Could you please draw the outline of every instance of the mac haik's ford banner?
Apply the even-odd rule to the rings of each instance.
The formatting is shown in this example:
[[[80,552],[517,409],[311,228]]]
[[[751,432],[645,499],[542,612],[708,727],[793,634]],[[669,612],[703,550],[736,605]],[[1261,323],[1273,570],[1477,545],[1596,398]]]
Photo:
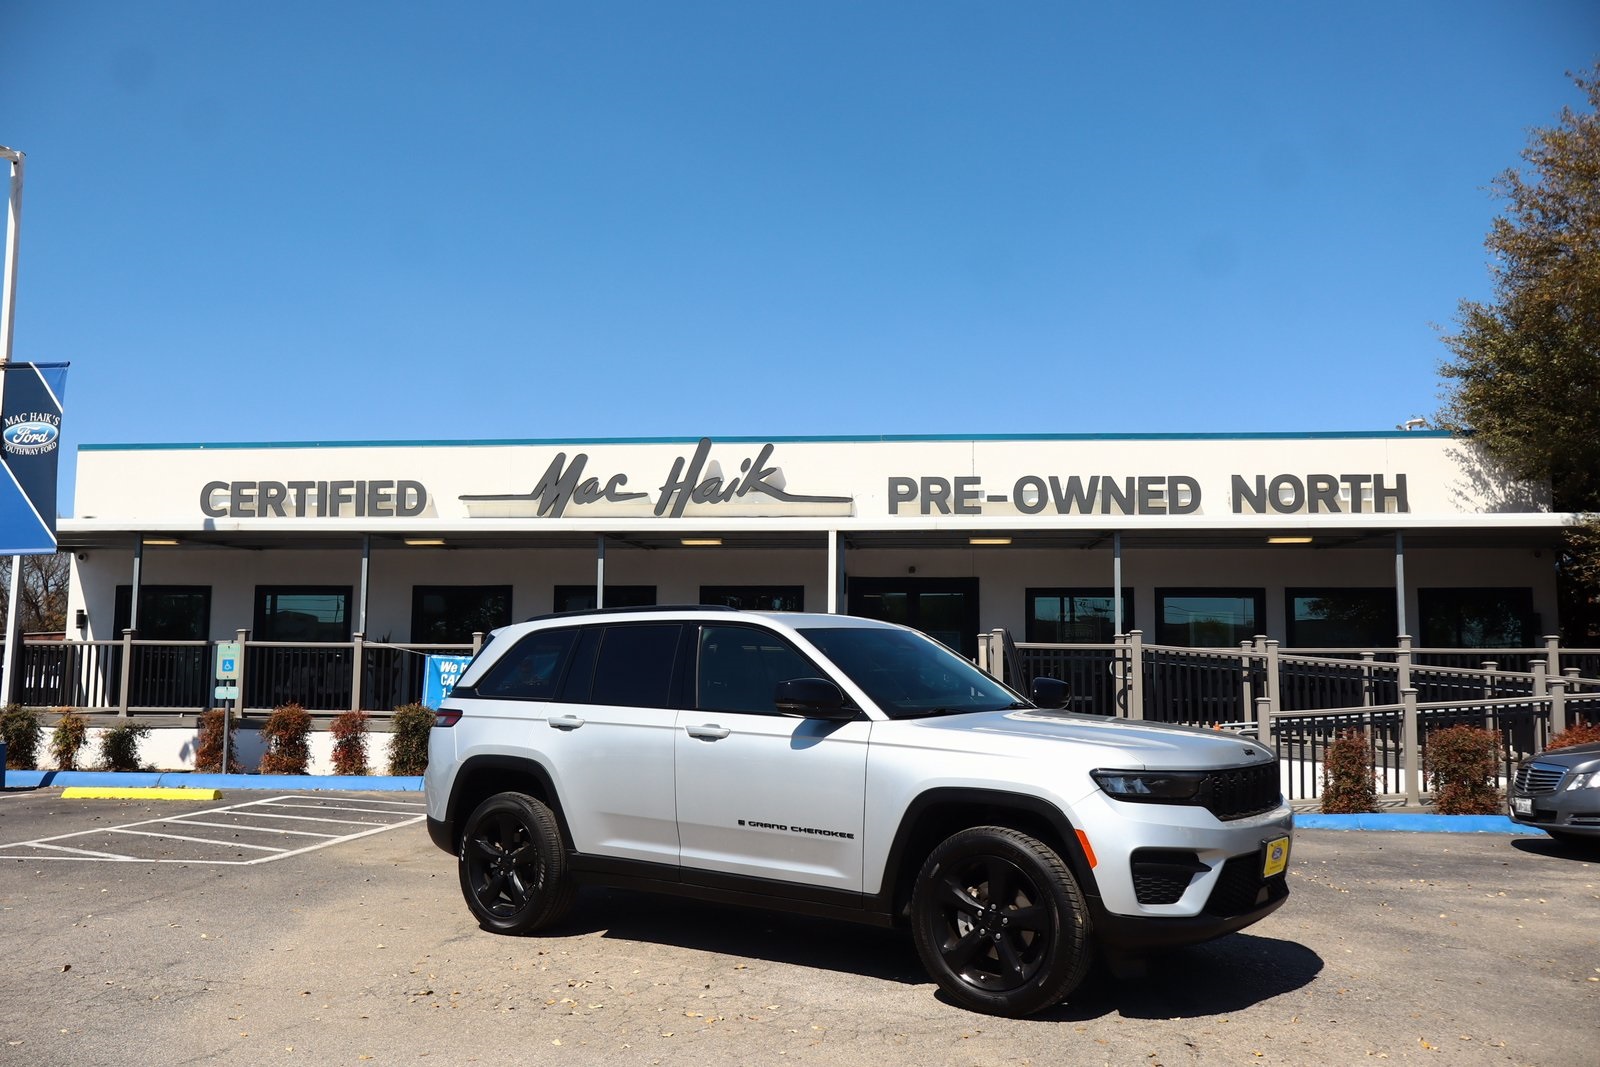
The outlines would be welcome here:
[[[3,402],[0,406],[0,523],[0,556],[51,553],[56,551],[57,476],[66,365],[14,362],[1,365]]]

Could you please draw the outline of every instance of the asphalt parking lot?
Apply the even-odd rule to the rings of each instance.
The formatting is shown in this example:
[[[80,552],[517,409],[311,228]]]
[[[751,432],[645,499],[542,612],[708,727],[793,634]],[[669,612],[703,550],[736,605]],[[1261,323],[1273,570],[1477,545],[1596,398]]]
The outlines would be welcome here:
[[[940,1000],[903,935],[869,928],[608,891],[585,892],[570,924],[548,937],[509,939],[480,932],[461,903],[452,859],[429,844],[413,809],[366,827],[273,820],[270,825],[335,836],[285,847],[294,835],[260,835],[257,822],[280,815],[378,821],[379,800],[420,803],[416,794],[315,794],[315,804],[348,811],[267,810],[264,817],[232,807],[275,798],[238,792],[210,802],[63,801],[58,790],[0,794],[0,947],[8,974],[0,992],[0,1064],[481,1063],[1182,1064],[1402,1062],[1589,1065],[1600,1060],[1600,858],[1529,836],[1300,831],[1290,866],[1292,897],[1283,909],[1248,931],[1155,961],[1142,979],[1096,974],[1075,999],[1040,1017],[1008,1021],[969,1014]],[[100,858],[35,847],[42,840]]]

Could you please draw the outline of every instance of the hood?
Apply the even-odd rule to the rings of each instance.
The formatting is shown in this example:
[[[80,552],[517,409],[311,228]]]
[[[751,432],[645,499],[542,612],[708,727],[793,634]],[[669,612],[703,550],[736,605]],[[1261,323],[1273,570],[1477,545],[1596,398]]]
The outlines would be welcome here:
[[[925,729],[962,735],[967,742],[949,741],[952,746],[992,751],[1013,750],[1017,743],[1027,741],[1064,744],[1102,750],[1095,760],[1103,767],[1126,769],[1221,769],[1255,765],[1275,759],[1273,752],[1253,739],[1232,732],[1162,724],[1043,709],[1025,709],[902,721]]]
[[[1600,743],[1588,743],[1542,752],[1529,761],[1573,767],[1600,759]]]

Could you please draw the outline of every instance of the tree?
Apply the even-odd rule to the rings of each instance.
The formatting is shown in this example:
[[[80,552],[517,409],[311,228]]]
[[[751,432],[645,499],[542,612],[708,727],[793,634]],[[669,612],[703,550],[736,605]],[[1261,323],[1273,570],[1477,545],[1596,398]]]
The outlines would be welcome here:
[[[1458,315],[1459,331],[1443,339],[1454,355],[1439,368],[1447,383],[1440,425],[1472,436],[1485,452],[1518,478],[1550,480],[1554,509],[1586,515],[1585,524],[1574,529],[1560,561],[1564,625],[1573,640],[1590,637],[1600,619],[1600,469],[1600,215],[1600,65],[1572,78],[1588,99],[1587,112],[1564,108],[1556,126],[1535,129],[1522,156],[1527,170],[1508,169],[1493,182],[1493,192],[1506,201],[1506,213],[1495,219],[1485,243],[1490,253],[1495,297],[1493,303],[1461,302]]]
[[[67,602],[70,574],[70,562],[67,553],[22,556],[22,578],[18,599],[22,633],[52,633],[65,631]],[[0,620],[6,619],[9,612],[9,593],[12,557],[0,557]]]

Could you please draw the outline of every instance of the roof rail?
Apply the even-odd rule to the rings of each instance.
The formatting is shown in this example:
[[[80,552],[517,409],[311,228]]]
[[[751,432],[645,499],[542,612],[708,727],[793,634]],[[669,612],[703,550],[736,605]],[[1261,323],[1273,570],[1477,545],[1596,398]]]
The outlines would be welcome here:
[[[524,621],[530,622],[550,619],[597,615],[617,615],[633,613],[671,611],[691,611],[736,612],[743,610],[725,605],[691,604],[653,605],[582,609],[546,613],[533,616]]]

